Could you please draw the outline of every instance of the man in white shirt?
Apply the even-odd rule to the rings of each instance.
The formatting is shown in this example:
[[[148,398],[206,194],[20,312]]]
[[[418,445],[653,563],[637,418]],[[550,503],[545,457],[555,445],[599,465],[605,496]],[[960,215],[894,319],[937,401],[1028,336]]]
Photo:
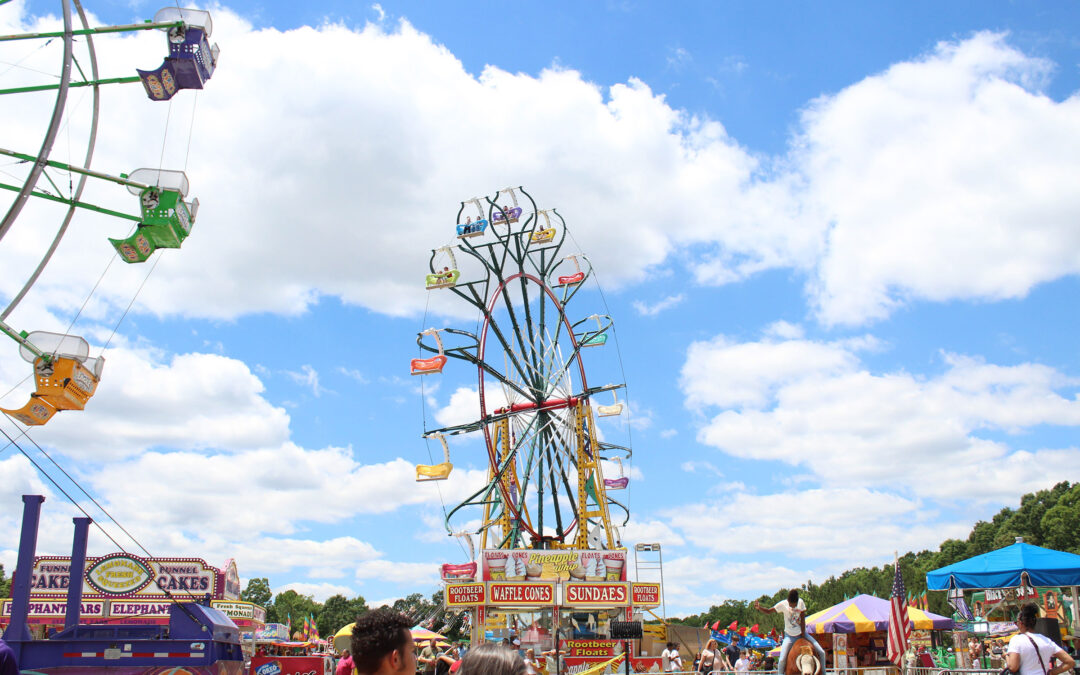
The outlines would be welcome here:
[[[663,669],[665,673],[678,672],[682,671],[681,657],[678,649],[676,643],[672,642],[668,642],[667,647],[661,654]]]
[[[823,673],[826,660],[825,652],[812,636],[805,632],[805,616],[806,608],[804,603],[799,597],[798,589],[790,589],[787,600],[778,601],[772,608],[768,608],[755,601],[754,605],[756,609],[765,613],[782,613],[784,618],[784,636],[777,664],[778,672],[782,675],[786,672],[787,657],[790,649],[796,640],[804,638],[811,644],[818,659],[819,665],[819,672]]]

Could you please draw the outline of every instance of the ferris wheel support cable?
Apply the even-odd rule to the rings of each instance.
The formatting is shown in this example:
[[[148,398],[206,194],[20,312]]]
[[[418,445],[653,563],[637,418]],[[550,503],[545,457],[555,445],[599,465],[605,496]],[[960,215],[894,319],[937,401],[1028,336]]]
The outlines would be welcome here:
[[[24,285],[0,315],[0,320],[6,319],[22,300],[38,278],[50,260],[67,230],[76,209],[75,203],[80,200],[89,176],[83,173],[74,192],[71,197],[72,201],[52,242],[36,268]],[[83,167],[90,167],[95,149],[99,123],[100,101],[100,86],[94,85],[92,92],[92,113],[90,131]],[[97,57],[92,35],[87,34],[87,40],[92,80],[97,81],[99,73]],[[89,28],[85,12],[80,0],[72,0],[85,30]],[[76,60],[76,65],[85,81],[85,75]]]
[[[0,223],[0,241],[5,237],[27,201],[40,175],[44,169],[62,119],[68,91],[73,47],[71,6],[67,0],[61,0],[64,27],[63,36],[63,62],[60,82],[51,119],[38,154],[28,176],[18,194]]]
[[[121,551],[127,553],[127,549],[116,541],[116,539],[73,498],[60,486],[58,482],[35,461],[4,429],[0,428],[0,432],[9,440],[9,444],[14,445],[33,466],[43,475],[85,516]],[[77,482],[39,446],[25,430],[23,434],[44,455],[110,519],[118,527],[150,558],[154,557],[141,543],[122,526]],[[190,610],[166,589],[162,588],[164,594],[193,620],[195,619]],[[200,600],[188,589],[186,594],[194,601]],[[5,416],[14,423],[5,412]]]

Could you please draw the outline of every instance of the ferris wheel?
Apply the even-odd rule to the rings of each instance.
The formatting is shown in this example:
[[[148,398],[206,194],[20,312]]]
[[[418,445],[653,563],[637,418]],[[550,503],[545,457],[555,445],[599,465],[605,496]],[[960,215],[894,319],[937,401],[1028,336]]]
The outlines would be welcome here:
[[[417,467],[417,480],[446,480],[453,468],[445,436],[474,432],[482,433],[488,466],[486,485],[446,512],[447,530],[454,534],[456,521],[474,521],[472,532],[479,535],[481,548],[615,548],[620,545],[618,528],[629,519],[629,509],[614,496],[628,487],[623,461],[631,456],[630,446],[603,441],[596,418],[621,415],[624,408],[617,395],[623,384],[593,385],[586,366],[587,353],[606,345],[614,325],[610,317],[591,312],[577,312],[575,300],[592,276],[591,264],[583,254],[563,254],[567,223],[555,209],[538,210],[532,197],[523,189],[510,187],[490,196],[463,201],[456,222],[457,245],[434,248],[425,287],[439,294],[449,292],[478,311],[476,332],[456,328],[426,329],[417,336],[420,349],[434,356],[413,359],[411,373],[429,377],[453,370],[474,370],[479,402],[474,421],[426,431],[426,437],[439,439],[445,462]],[[605,477],[605,467],[620,474]]]
[[[90,169],[99,133],[101,86],[140,82],[150,101],[166,102],[182,89],[202,89],[216,68],[220,50],[209,42],[213,27],[208,11],[167,6],[146,23],[118,26],[90,27],[80,0],[60,0],[63,31],[0,35],[0,45],[7,47],[32,42],[62,41],[62,54],[55,79],[46,73],[45,83],[23,81],[22,74],[38,72],[31,68],[16,69],[37,50],[32,50],[5,72],[14,71],[18,86],[0,87],[0,99],[10,104],[15,96],[31,98],[55,92],[52,108],[40,145],[24,150],[0,147],[0,156],[11,162],[3,167],[0,189],[16,193],[0,220],[0,241],[10,232],[31,197],[66,205],[54,237],[25,283],[0,313],[0,332],[18,343],[21,356],[33,366],[34,390],[28,403],[19,408],[0,408],[4,413],[28,426],[45,425],[59,410],[81,410],[96,390],[105,359],[90,356],[88,343],[82,337],[45,331],[21,332],[7,323],[8,317],[25,296],[49,262],[78,210],[93,211],[128,222],[129,234],[116,238],[104,237],[125,263],[145,263],[158,248],[179,248],[190,233],[198,212],[198,199],[189,199],[189,180],[183,171],[153,167],[112,174]],[[160,67],[121,77],[103,77],[99,72],[95,38],[144,30],[163,30],[168,51]],[[87,87],[91,93],[89,126],[84,154],[70,163],[51,159],[60,129],[69,125],[68,92]],[[83,194],[89,178],[121,186],[137,197],[138,214],[121,212],[84,201]],[[81,27],[74,26],[76,13]]]

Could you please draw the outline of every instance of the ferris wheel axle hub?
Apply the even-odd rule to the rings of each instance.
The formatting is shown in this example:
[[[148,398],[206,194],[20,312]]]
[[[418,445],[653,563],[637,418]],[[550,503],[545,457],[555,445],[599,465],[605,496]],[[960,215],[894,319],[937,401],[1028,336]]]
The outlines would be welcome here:
[[[494,414],[499,415],[509,413],[520,412],[530,410],[538,410],[547,411],[571,407],[575,407],[580,400],[577,396],[568,398],[554,399],[547,399],[541,402],[528,402],[512,404],[511,406],[495,409]]]

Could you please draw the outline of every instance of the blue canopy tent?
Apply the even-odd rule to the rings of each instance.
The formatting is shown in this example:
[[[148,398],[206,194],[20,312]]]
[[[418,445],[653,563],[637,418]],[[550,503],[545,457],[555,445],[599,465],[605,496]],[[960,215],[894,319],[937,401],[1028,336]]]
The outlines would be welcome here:
[[[1080,586],[1080,555],[1053,550],[1017,541],[1012,545],[958,562],[926,573],[928,590],[1017,588],[1023,585],[1038,587],[1059,587]]]

